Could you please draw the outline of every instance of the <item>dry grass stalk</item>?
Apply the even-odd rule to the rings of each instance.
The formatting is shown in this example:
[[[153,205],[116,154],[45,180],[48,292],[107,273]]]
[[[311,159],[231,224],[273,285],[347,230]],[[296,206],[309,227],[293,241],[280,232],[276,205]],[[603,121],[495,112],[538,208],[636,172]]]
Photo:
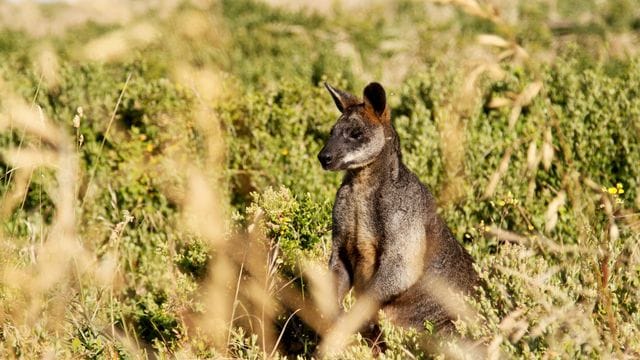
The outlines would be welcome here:
[[[60,67],[57,55],[54,51],[50,46],[44,46],[40,51],[38,55],[37,62],[38,68],[43,80],[47,85],[49,87],[56,87],[60,81],[60,77],[58,73]]]
[[[560,191],[555,198],[551,201],[545,214],[545,232],[550,233],[555,227],[557,223],[558,219],[558,211],[561,207],[565,205],[566,199],[566,194],[564,191]]]
[[[501,179],[504,175],[508,169],[510,161],[514,146],[508,148],[502,158],[498,167],[495,172],[491,176],[487,186],[484,191],[483,198],[486,199],[490,198],[494,194],[497,187]]]
[[[82,197],[80,207],[83,207],[88,195],[90,194],[91,188],[96,171],[101,159],[101,158],[105,143],[107,140],[109,132],[112,126],[121,103],[125,92],[133,74],[129,73],[126,79],[115,106],[106,128],[102,142],[101,142],[96,161],[93,167],[90,172],[89,179],[87,183],[85,192]]]
[[[216,185],[209,184],[209,175],[194,169],[184,172],[190,180],[182,200],[184,214],[192,231],[208,242],[215,252],[215,260],[202,290],[205,313],[195,321],[213,338],[219,352],[228,356],[233,326],[250,326],[253,333],[259,333],[264,357],[274,357],[284,333],[276,334],[274,326],[276,315],[291,310],[285,328],[294,313],[326,338],[322,345],[324,352],[338,351],[345,341],[377,308],[361,298],[349,313],[334,324],[338,311],[331,280],[324,267],[314,264],[305,265],[305,277],[309,280],[311,297],[306,296],[288,279],[279,274],[276,260],[279,248],[250,226],[248,235],[230,237],[224,221],[228,217],[220,204],[226,201]],[[93,315],[70,300],[83,276],[95,278],[99,286],[113,288],[118,269],[118,244],[131,218],[127,216],[113,228],[110,238],[112,249],[98,261],[96,255],[83,248],[76,222],[77,159],[72,146],[64,131],[53,125],[34,108],[8,94],[3,101],[9,104],[0,118],[1,129],[26,133],[26,146],[4,151],[3,159],[13,165],[12,190],[3,197],[0,213],[4,220],[25,199],[34,169],[44,167],[56,173],[56,186],[47,188],[56,208],[53,224],[42,233],[41,245],[31,245],[31,263],[20,268],[5,264],[0,268],[2,286],[20,294],[12,312],[0,314],[0,318],[15,326],[15,337],[26,339],[31,327],[40,321],[57,331],[67,311],[77,328]],[[512,312],[500,322],[500,331],[489,344],[489,358],[501,358],[500,345],[508,341],[519,342],[527,331],[534,336],[553,336],[558,328],[581,329],[575,332],[576,341],[588,344],[600,341],[598,331],[588,315],[557,287],[546,284],[557,268],[535,278],[526,278],[532,290],[541,288],[560,300],[558,304],[540,301],[545,312],[533,328],[522,310]],[[156,41],[155,26],[144,23],[96,40],[84,48],[86,58],[108,61],[123,58],[129,49]],[[453,105],[447,111],[440,126],[447,176],[452,179],[461,176],[464,145],[453,146],[451,139],[463,139],[465,105]],[[597,258],[596,250],[559,244],[541,235],[525,236],[494,227],[487,232],[504,241],[516,243],[526,248],[536,247],[562,255],[573,253]],[[214,70],[188,68],[176,70],[175,77],[186,77],[205,101],[217,99],[223,91],[214,84],[222,77]],[[610,221],[607,229],[609,245],[621,239],[619,225],[624,224],[634,231],[638,231],[637,213],[613,204],[606,195],[601,195],[603,208]],[[514,129],[523,107],[529,105],[543,87],[539,81],[528,85],[515,99],[493,98],[488,107],[513,106],[508,126]],[[547,130],[540,154],[534,141],[526,154],[528,170],[533,173],[542,160],[545,169],[550,170],[554,155],[552,133]],[[36,60],[44,83],[53,87],[59,82],[57,57],[49,47],[42,47]],[[485,72],[499,77],[503,72],[497,63],[478,66],[470,74],[457,104],[473,104],[477,80]],[[224,154],[219,125],[214,121],[214,125],[203,126],[213,172],[219,170]],[[145,358],[149,350],[125,329],[116,329],[113,323],[108,338],[121,344],[136,357]],[[504,23],[491,6],[472,0],[438,1],[453,4],[470,14],[499,23]],[[504,49],[498,58],[526,56],[526,52],[515,43],[497,35],[480,35],[479,43]],[[617,262],[607,254],[598,262],[601,291],[611,300],[608,283],[613,278]],[[508,168],[514,147],[506,151],[484,194],[485,198],[492,196]],[[453,300],[448,286],[435,282],[434,290],[454,314],[464,307],[466,316],[474,317],[462,302]],[[545,231],[550,233],[557,224],[559,208],[567,201],[562,190],[548,206]],[[196,23],[187,21],[184,31],[189,38],[196,38],[203,34],[203,18]],[[119,0],[115,12],[128,22],[135,11],[127,10]],[[196,110],[200,125],[211,122],[211,112],[204,108]],[[40,353],[43,358],[56,358],[55,345],[47,344]],[[113,6],[108,2],[82,2],[91,12],[98,7]],[[616,322],[608,302],[608,315],[614,343]],[[45,20],[34,4],[26,4],[34,19]],[[187,345],[184,351],[174,354],[178,358],[194,358],[194,353]],[[639,262],[639,252],[633,247],[628,257],[632,265]],[[2,248],[10,248],[12,240],[2,237]],[[106,139],[118,108],[117,104],[105,134]],[[50,295],[53,290],[67,292],[69,296]],[[599,193],[601,186],[594,183],[587,185]],[[130,78],[128,78],[118,100],[119,105]],[[10,333],[11,324],[3,328],[3,336]],[[512,276],[527,276],[504,268]],[[112,347],[107,356],[118,355]],[[51,334],[45,326],[43,336]],[[635,204],[640,204],[640,194]]]
[[[490,101],[488,102],[486,106],[491,109],[499,108],[507,106],[509,106],[514,102],[510,99],[501,97],[492,97]]]
[[[489,20],[497,24],[504,24],[503,20],[499,16],[496,11],[492,6],[488,5],[484,6],[474,0],[433,0],[434,3],[441,4],[449,4],[460,8],[466,13],[470,15]]]
[[[552,134],[550,129],[545,130],[545,136],[543,145],[542,150],[542,162],[545,170],[549,170],[554,157],[554,149],[552,143]]]
[[[83,50],[83,55],[86,59],[96,61],[111,61],[119,59],[129,54],[132,49],[146,45],[155,40],[158,36],[158,32],[153,25],[146,23],[139,23],[132,26],[126,30],[119,30],[106,34],[99,38],[93,40],[86,45]]]
[[[510,313],[500,322],[499,327],[504,333],[510,333],[509,338],[510,342],[516,342],[520,340],[529,329],[529,324],[526,320],[525,313],[527,312],[523,309],[516,309]]]
[[[13,168],[10,174],[13,185],[13,189],[4,193],[0,205],[0,219],[6,219],[23,200],[28,190],[32,173],[28,168]]]
[[[443,203],[458,201],[464,194],[464,171],[465,135],[466,129],[465,120],[477,106],[480,101],[480,94],[477,88],[478,80],[484,73],[494,80],[498,80],[504,77],[504,72],[497,63],[481,63],[471,69],[465,77],[460,93],[452,95],[453,100],[446,105],[443,110],[437,114],[438,122],[438,131],[441,139],[440,143],[447,180],[443,189],[439,196],[439,201]]]
[[[465,148],[464,123],[461,118],[462,114],[460,110],[456,108],[456,104],[448,106],[446,111],[439,114],[438,128],[441,140],[440,141],[447,179],[444,187],[439,197],[439,201],[444,202],[449,202],[459,200],[464,194],[464,161]]]
[[[505,48],[510,47],[512,43],[497,35],[491,34],[480,34],[482,35],[478,35],[477,40],[480,44],[485,45],[496,46],[494,47]]]
[[[520,46],[514,41],[509,41],[499,36],[491,34],[482,34],[477,37],[478,43],[489,46],[493,46],[498,48],[503,49],[497,56],[498,61],[502,61],[511,58],[515,63],[520,63],[529,58],[528,52]]]
[[[537,168],[541,159],[541,158],[538,154],[536,141],[534,139],[529,145],[527,153],[527,169],[530,173],[534,173],[536,168]]]
[[[49,190],[56,210],[52,223],[46,235],[35,248],[33,263],[22,268],[13,268],[10,262],[5,263],[1,269],[3,286],[16,290],[23,295],[21,303],[13,305],[13,312],[9,315],[13,323],[19,326],[34,324],[44,319],[46,326],[56,329],[65,324],[61,320],[70,301],[72,292],[62,292],[63,296],[56,296],[56,288],[60,286],[65,289],[74,275],[71,270],[75,270],[76,277],[91,271],[91,256],[80,243],[76,230],[75,206],[77,177],[78,173],[77,162],[72,143],[62,131],[53,125],[40,113],[20,102],[12,101],[7,108],[8,120],[7,115],[3,116],[3,123],[11,122],[11,129],[21,129],[29,139],[35,139],[36,143],[45,144],[50,148],[13,149],[5,153],[5,158],[17,167],[30,168],[45,166],[53,168],[56,174],[56,187]],[[21,196],[27,189],[22,187],[17,187],[13,189]],[[8,215],[12,207],[3,208],[4,215]],[[48,309],[47,316],[43,316],[43,311],[50,307],[50,301],[54,309]],[[8,199],[16,199],[15,194],[9,194]],[[17,176],[17,181],[24,182],[23,177]]]
[[[591,320],[590,315],[581,308],[581,305],[575,303],[573,299],[567,295],[565,291],[557,286],[547,283],[549,278],[557,269],[552,269],[543,276],[535,278],[509,268],[499,266],[498,269],[506,274],[522,279],[531,286],[531,291],[545,291],[552,295],[553,303],[546,299],[542,299],[540,304],[544,310],[542,317],[539,321],[536,326],[531,329],[530,336],[534,337],[547,336],[553,337],[556,334],[565,332],[561,325],[565,326],[569,329],[579,329],[582,334],[590,334],[588,338],[598,338],[597,330]],[[592,295],[585,292],[584,296],[589,297]]]
[[[349,344],[349,337],[369,321],[380,307],[371,299],[365,296],[357,299],[354,305],[333,324],[324,335],[319,348],[320,354],[326,355],[339,354]],[[449,315],[469,323],[477,322],[477,313],[467,304],[463,295],[457,290],[451,287],[448,282],[433,276],[429,281],[429,289],[430,293]],[[481,355],[486,350],[481,347],[473,346],[457,338],[452,334],[444,334],[445,338],[455,346],[463,350],[472,357]],[[447,352],[447,350],[433,344],[423,344],[435,352]]]
[[[530,248],[537,247],[541,248],[545,251],[550,251],[559,254],[570,254],[593,255],[597,252],[595,250],[577,245],[573,245],[559,244],[556,242],[539,234],[529,237],[518,234],[514,232],[502,229],[492,225],[487,232],[488,235],[496,238],[501,241],[516,244]]]
[[[226,255],[228,245],[223,224],[218,220],[222,219],[219,206],[221,198],[199,171],[192,169],[188,174],[188,183],[186,196],[184,200],[184,208],[185,222],[190,227],[192,231],[199,235],[215,250],[217,255],[209,271],[209,277],[204,287],[202,301],[205,308],[205,316],[199,318],[198,323],[210,336],[217,349],[222,353],[226,353],[229,322],[231,315],[233,296],[228,284],[233,283],[235,278],[234,266]]]
[[[24,131],[24,133],[56,149],[62,144],[66,134],[46,120],[37,109],[27,104],[10,93],[5,99],[6,103],[5,111],[0,116],[0,131]]]
[[[339,354],[348,343],[350,335],[354,334],[358,329],[371,319],[379,308],[379,306],[372,298],[364,297],[357,300],[353,307],[343,316],[340,317],[327,332],[324,336],[319,348],[320,354],[326,355]]]
[[[326,317],[328,320],[336,318],[340,311],[337,300],[337,296],[334,285],[333,274],[329,272],[326,266],[313,262],[308,262],[305,266],[304,273],[309,282],[310,292],[315,304],[319,308],[321,317]]]
[[[516,98],[513,103],[513,106],[508,119],[508,124],[509,130],[513,130],[518,119],[522,111],[522,108],[530,104],[531,102],[540,91],[543,85],[541,81],[536,81],[526,86],[520,94]]]
[[[453,102],[462,109],[461,110],[467,111],[474,106],[479,94],[477,90],[477,84],[482,74],[487,74],[491,80],[498,81],[504,78],[505,73],[497,62],[483,62],[473,67],[469,73],[465,77],[465,81],[459,95],[457,95],[457,100]],[[499,104],[494,104],[494,106],[499,107]],[[500,102],[503,100],[498,100],[496,101]]]

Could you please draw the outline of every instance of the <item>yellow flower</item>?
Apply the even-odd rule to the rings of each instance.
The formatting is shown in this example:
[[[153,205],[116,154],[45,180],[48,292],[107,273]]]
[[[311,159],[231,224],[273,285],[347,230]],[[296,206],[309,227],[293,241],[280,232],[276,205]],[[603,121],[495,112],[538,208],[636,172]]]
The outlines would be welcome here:
[[[611,194],[616,194],[618,190],[616,190],[618,189],[614,187],[610,187],[609,189],[608,187],[608,193]]]

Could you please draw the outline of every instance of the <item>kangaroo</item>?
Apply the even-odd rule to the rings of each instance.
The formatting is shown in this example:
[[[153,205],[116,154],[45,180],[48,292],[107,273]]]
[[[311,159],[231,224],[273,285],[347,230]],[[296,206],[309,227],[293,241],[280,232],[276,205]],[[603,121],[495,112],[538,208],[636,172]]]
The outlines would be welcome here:
[[[329,263],[330,270],[335,276],[339,308],[346,293],[353,288],[357,296],[370,296],[395,325],[423,329],[425,321],[431,322],[436,329],[452,328],[452,317],[441,304],[446,300],[431,291],[436,281],[460,292],[471,294],[479,279],[472,265],[472,258],[454,237],[442,218],[438,215],[433,195],[403,163],[398,135],[392,124],[384,87],[374,82],[365,86],[362,101],[353,95],[324,83],[341,115],[332,129],[328,141],[317,156],[324,170],[345,171],[343,182],[337,192],[332,217],[332,248]],[[364,331],[378,331],[373,320]]]

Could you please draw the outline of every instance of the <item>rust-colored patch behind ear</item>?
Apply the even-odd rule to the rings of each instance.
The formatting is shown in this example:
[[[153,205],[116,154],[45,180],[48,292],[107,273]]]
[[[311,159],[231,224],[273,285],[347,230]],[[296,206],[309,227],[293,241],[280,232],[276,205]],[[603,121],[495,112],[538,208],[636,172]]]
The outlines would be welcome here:
[[[386,97],[386,93],[382,85],[376,82],[372,82],[365,87],[363,93],[365,108],[370,116],[370,113],[378,122],[384,124],[382,125],[390,124],[390,113],[387,104]]]
[[[373,123],[385,125],[385,126],[390,125],[390,111],[388,107],[385,107],[384,111],[379,116],[374,109],[365,102],[364,107],[364,117],[368,122]]]
[[[390,110],[388,106],[386,106],[383,112],[380,116],[379,118],[382,124],[387,125],[388,125],[391,123],[390,118]]]

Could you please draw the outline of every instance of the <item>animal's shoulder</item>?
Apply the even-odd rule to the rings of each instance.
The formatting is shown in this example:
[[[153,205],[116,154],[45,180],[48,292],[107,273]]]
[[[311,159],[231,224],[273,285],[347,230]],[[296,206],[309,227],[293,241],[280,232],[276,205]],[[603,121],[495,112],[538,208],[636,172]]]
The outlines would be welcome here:
[[[344,182],[341,185],[338,189],[336,193],[334,207],[339,206],[337,207],[344,206],[345,206],[353,195],[352,191],[352,187],[350,183]]]
[[[379,193],[382,200],[381,205],[384,207],[390,207],[394,209],[402,209],[416,211],[424,211],[428,202],[433,201],[433,197],[428,189],[419,179],[415,174],[405,169],[405,171],[401,172],[396,180],[386,185],[384,189]]]
[[[333,207],[333,215],[334,221],[339,220],[344,221],[344,220],[352,218],[355,211],[356,201],[358,201],[357,194],[354,194],[353,187],[350,183],[343,182],[337,191]]]

